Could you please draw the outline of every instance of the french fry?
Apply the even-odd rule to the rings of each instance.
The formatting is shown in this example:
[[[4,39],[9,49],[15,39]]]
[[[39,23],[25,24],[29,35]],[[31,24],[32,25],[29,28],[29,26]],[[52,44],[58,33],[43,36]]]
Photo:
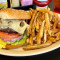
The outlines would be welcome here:
[[[43,21],[41,20],[42,14],[42,12],[39,12],[38,19],[39,21]]]
[[[35,9],[34,12],[32,16],[32,18],[30,22],[30,27],[27,32],[28,35],[31,33],[32,27],[33,22],[36,14],[37,12]]]
[[[34,11],[31,7],[30,10],[33,14],[34,12]]]
[[[35,17],[34,20],[34,24],[31,26],[33,26],[32,29],[32,33],[31,33],[33,37],[35,34],[35,29],[37,26],[37,21],[36,23],[37,19],[37,18],[39,14],[39,12],[38,12]]]
[[[39,12],[37,12],[37,13],[34,20],[34,25],[36,21],[39,14]]]
[[[32,36],[35,36],[35,27],[33,27],[31,33]]]
[[[35,40],[32,42],[35,44],[37,44],[37,41]]]
[[[51,11],[49,10],[51,9],[43,8],[45,9],[36,8],[37,11],[48,13],[52,15],[53,15],[55,14]]]
[[[58,35],[56,39],[57,41],[60,40],[60,35]]]
[[[51,29],[53,30],[49,30],[48,33],[50,36],[53,36],[54,34],[59,32],[60,30],[60,29]]]
[[[39,27],[40,23],[39,25],[39,20],[37,19],[35,23],[36,31],[38,32]]]
[[[52,31],[50,30],[48,30],[48,33],[51,37],[52,35]]]
[[[48,35],[48,38],[51,42],[55,43],[55,42],[60,40],[60,36],[57,36],[56,38],[49,36]]]
[[[50,36],[47,37],[48,39],[49,40],[52,42],[56,42],[56,39]]]
[[[49,20],[52,21],[53,17],[52,15],[49,15]]]
[[[53,29],[56,29],[58,22],[56,20],[53,26]]]
[[[33,14],[32,18],[30,22],[30,26],[31,26],[34,20],[35,16],[37,12],[36,9]]]
[[[33,37],[34,36],[30,35],[29,40],[29,44],[32,45],[33,45]]]
[[[60,32],[59,32],[55,34],[55,36],[59,36],[60,34]]]
[[[60,30],[60,21],[57,26]]]
[[[47,32],[48,31],[44,30],[44,44],[47,40]]]
[[[34,19],[34,24],[32,25],[32,29],[30,39],[29,38],[30,45],[33,45],[33,37],[35,34],[35,24],[37,17],[39,13],[38,12]]]
[[[46,13],[42,12],[41,20],[43,20],[41,21],[45,20],[45,14]]]
[[[52,29],[51,31],[55,33],[59,32],[60,30],[60,29]]]
[[[53,43],[54,43],[59,40],[60,40],[60,22],[59,24],[60,21],[57,14],[51,11],[50,12],[50,8],[46,8],[42,9],[38,8],[36,10],[30,9],[31,14],[32,18],[30,22],[30,26],[28,32],[28,33],[30,37],[29,38],[29,42],[26,44],[28,45],[23,48],[25,50],[32,50],[42,48],[49,46]],[[32,39],[35,37],[36,37],[36,39]],[[31,45],[28,46],[29,43]]]
[[[41,9],[37,7],[36,10],[38,11],[42,10]]]
[[[56,36],[56,40],[60,40],[60,31],[53,36]]]
[[[25,42],[27,46],[29,43],[29,38],[27,38]]]
[[[35,25],[37,18],[39,14],[39,12],[38,12],[35,17],[34,20],[34,24],[32,26],[32,32],[31,33],[33,37],[35,34],[35,30],[36,26]]]
[[[50,46],[52,43],[51,41],[47,41],[46,43],[39,45],[27,46],[23,47],[24,50],[31,50],[43,48]]]
[[[41,44],[41,41],[40,41],[43,36],[44,27],[45,21],[43,21],[41,26],[37,35],[37,44]]]
[[[48,13],[45,13],[45,20],[46,24],[45,22],[45,28],[46,30],[50,30],[50,23]]]
[[[54,13],[55,20],[57,21],[59,17],[58,14]]]

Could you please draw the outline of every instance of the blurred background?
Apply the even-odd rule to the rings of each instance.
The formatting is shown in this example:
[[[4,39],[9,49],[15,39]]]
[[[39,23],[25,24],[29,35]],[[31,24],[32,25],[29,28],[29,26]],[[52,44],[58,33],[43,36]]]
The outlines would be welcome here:
[[[36,9],[37,7],[42,9],[43,8],[48,7],[46,8],[50,7],[52,11],[57,12],[55,13],[60,13],[60,0],[0,0],[0,9],[7,8],[22,9],[25,10],[29,10],[29,8],[31,8]]]
[[[54,1],[55,0],[0,0],[0,9],[6,8],[10,8],[19,9],[29,10],[29,8],[31,8],[35,9],[37,7],[41,8],[41,9],[46,7],[50,7],[52,11],[54,8],[54,3],[53,5]],[[40,5],[39,6],[39,4],[40,4]]]

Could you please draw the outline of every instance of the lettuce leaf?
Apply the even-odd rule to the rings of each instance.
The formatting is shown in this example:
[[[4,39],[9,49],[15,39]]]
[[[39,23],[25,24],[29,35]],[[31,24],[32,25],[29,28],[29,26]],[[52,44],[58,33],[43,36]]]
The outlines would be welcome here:
[[[12,45],[23,44],[25,43],[27,36],[26,32],[24,36],[22,39],[15,41],[7,41],[7,43]]]

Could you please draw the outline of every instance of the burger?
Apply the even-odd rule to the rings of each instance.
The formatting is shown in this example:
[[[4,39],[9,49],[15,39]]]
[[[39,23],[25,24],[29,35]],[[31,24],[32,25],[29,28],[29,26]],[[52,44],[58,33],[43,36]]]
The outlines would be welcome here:
[[[29,24],[27,23],[30,19],[31,18],[30,13],[29,11],[19,10],[12,9],[8,8],[9,9],[1,9],[0,12],[0,48],[2,49],[3,48],[10,49],[17,48],[24,45],[27,37],[26,31],[29,26]]]

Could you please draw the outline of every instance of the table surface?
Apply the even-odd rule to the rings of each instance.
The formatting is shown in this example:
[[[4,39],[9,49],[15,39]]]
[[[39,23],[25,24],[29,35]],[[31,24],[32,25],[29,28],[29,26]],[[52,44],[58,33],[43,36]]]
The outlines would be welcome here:
[[[55,50],[44,54],[34,56],[26,57],[12,57],[0,55],[0,60],[5,60],[3,59],[8,60],[14,60],[12,59],[17,60],[38,60],[36,59],[41,60],[60,60],[60,48],[59,48]],[[51,9],[52,11],[54,6],[53,5],[53,0],[49,5],[49,6]]]

